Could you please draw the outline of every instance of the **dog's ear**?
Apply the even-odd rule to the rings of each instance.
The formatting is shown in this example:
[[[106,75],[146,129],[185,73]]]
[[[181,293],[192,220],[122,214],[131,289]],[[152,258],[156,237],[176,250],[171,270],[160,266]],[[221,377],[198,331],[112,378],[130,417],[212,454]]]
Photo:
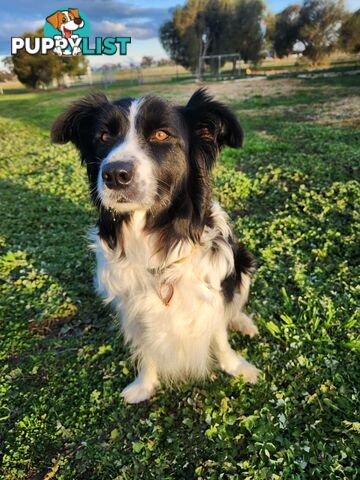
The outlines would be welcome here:
[[[48,21],[57,31],[61,25],[62,21],[62,14],[60,11],[56,11],[56,12],[46,18],[47,22]]]
[[[79,11],[79,10],[75,8],[76,9],[72,8],[69,8],[68,11],[69,13],[73,14],[75,18],[80,18]]]
[[[95,125],[97,116],[100,110],[110,104],[107,98],[103,93],[97,92],[99,93],[90,94],[75,102],[56,119],[51,130],[51,139],[53,143],[64,144],[71,141],[78,149],[80,149],[89,142],[86,141]]]
[[[236,117],[227,106],[215,100],[207,94],[206,89],[199,89],[193,94],[185,108],[182,111],[186,118],[190,133],[204,155],[207,166],[210,168],[215,161],[220,150],[225,146],[236,148],[242,147],[243,141],[243,131]]]

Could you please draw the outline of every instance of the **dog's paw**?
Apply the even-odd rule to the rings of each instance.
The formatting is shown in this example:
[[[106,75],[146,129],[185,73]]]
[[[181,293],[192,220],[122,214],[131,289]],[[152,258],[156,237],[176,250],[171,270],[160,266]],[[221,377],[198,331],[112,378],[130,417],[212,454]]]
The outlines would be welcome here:
[[[250,317],[243,313],[240,313],[238,317],[239,318],[237,318],[231,322],[231,327],[235,330],[239,331],[244,335],[249,335],[250,337],[251,338],[259,334],[259,331],[257,327],[254,323],[251,317]]]
[[[242,357],[240,355],[236,355],[231,362],[226,365],[222,365],[223,370],[229,374],[233,376],[237,376],[242,375],[245,381],[252,384],[256,384],[257,382],[258,376],[260,372],[256,367],[248,362]]]
[[[259,331],[257,327],[254,323],[250,324],[244,325],[241,331],[243,335],[249,335],[250,337],[251,338],[259,334]]]
[[[156,388],[152,385],[147,385],[143,383],[136,379],[133,382],[123,389],[120,395],[123,397],[126,403],[133,403],[131,404],[139,403],[146,400],[150,399],[154,392]]]

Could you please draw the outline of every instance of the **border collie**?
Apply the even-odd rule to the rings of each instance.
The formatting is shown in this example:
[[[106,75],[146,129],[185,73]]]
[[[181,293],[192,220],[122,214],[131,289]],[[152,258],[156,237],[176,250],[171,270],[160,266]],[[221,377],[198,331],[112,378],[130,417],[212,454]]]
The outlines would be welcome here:
[[[98,211],[98,222],[92,238],[97,260],[95,282],[97,291],[107,303],[112,303],[119,315],[125,340],[129,344],[138,369],[138,377],[121,392],[126,402],[137,403],[150,398],[162,380],[176,382],[189,378],[203,378],[216,360],[224,372],[234,376],[242,375],[246,382],[257,382],[258,370],[233,350],[228,342],[228,329],[232,328],[252,337],[259,332],[252,319],[241,311],[247,301],[254,264],[253,257],[235,239],[226,214],[212,198],[211,183],[211,170],[223,146],[241,147],[243,139],[243,132],[234,114],[224,105],[212,99],[204,89],[195,92],[185,107],[178,107],[152,94],[137,99],[125,98],[112,102],[102,93],[91,94],[76,102],[57,118],[52,128],[52,142],[63,144],[70,141],[76,146],[87,169],[92,200]]]

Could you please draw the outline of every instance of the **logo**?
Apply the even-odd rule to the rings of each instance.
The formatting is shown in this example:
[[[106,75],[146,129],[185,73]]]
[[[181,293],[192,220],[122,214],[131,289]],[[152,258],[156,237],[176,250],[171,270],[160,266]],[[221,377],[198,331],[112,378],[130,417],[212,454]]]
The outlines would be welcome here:
[[[46,18],[44,29],[44,37],[11,37],[11,54],[16,54],[18,50],[24,49],[28,54],[46,54],[51,51],[60,56],[91,55],[113,55],[118,54],[123,55],[127,55],[127,45],[131,43],[131,37],[95,37],[95,46],[90,46],[90,24],[85,14],[76,8],[65,8],[54,12]]]

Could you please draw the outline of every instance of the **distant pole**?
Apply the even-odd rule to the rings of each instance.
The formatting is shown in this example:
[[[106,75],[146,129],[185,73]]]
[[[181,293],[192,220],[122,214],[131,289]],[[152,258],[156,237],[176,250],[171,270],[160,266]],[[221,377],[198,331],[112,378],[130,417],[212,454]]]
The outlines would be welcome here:
[[[89,64],[88,66],[87,72],[88,76],[89,84],[91,85],[93,84],[92,75],[92,70]]]
[[[220,79],[221,62],[221,57],[219,54],[218,59],[218,78]]]
[[[201,81],[202,77],[202,56],[206,54],[207,46],[208,36],[206,32],[204,32],[201,37],[200,48],[199,56],[198,75],[198,80]]]

